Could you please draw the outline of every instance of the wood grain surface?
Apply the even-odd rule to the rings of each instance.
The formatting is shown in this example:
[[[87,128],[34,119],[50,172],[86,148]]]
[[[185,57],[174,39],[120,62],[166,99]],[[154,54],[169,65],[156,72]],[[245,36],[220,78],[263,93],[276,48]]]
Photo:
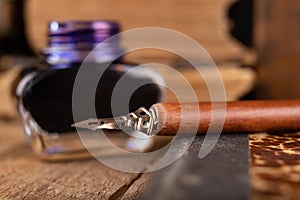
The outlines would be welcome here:
[[[46,162],[39,159],[32,151],[27,141],[20,123],[16,114],[15,102],[11,95],[11,85],[19,70],[16,68],[11,70],[3,71],[0,75],[1,94],[0,103],[1,116],[0,121],[0,199],[34,199],[39,198],[48,199],[52,198],[65,199],[130,199],[137,198],[142,192],[146,186],[152,175],[150,174],[133,174],[120,172],[109,168],[94,159],[80,160],[65,162]],[[224,67],[222,70],[222,75],[225,81],[227,96],[230,99],[236,99],[240,95],[247,93],[254,82],[254,73],[246,69],[236,67],[234,65],[231,67]],[[200,81],[196,88],[205,88]],[[209,96],[202,95],[204,99],[209,99]],[[194,80],[194,84],[198,82]]]
[[[0,199],[129,199],[138,198],[147,186],[153,174],[130,174],[116,171],[105,166],[93,159],[64,162],[47,162],[39,160],[32,152],[26,140],[20,123],[17,117],[14,102],[10,94],[11,84],[18,70],[0,72]],[[161,26],[183,32],[195,39],[206,48],[218,64],[234,60],[240,61],[247,50],[242,47],[226,33],[228,24],[225,18],[227,7],[233,0],[209,0],[201,1],[193,0],[188,3],[183,0],[175,1],[179,4],[172,4],[173,0],[161,1],[127,1],[89,0],[84,3],[79,0],[50,1],[28,0],[26,4],[26,29],[30,42],[37,53],[46,43],[46,30],[48,21],[53,20],[82,19],[112,19],[120,21],[124,30],[144,26]],[[298,199],[300,186],[299,169],[299,133],[281,134],[276,135],[262,133],[250,135],[250,143],[252,164],[251,169],[252,199]],[[266,68],[260,68],[262,76],[269,77],[270,72],[276,71],[275,76],[266,85],[276,85],[270,93],[274,96],[285,94],[294,95],[290,90],[290,84],[297,85],[299,80],[293,76],[282,76],[287,70],[286,66],[296,66],[289,69],[293,75],[297,75],[298,69],[297,61],[299,49],[297,31],[300,27],[295,25],[291,18],[296,19],[298,7],[285,5],[285,1],[276,1],[278,6],[271,6],[269,1],[265,0],[261,3],[268,6],[262,7],[277,13],[271,22],[270,26],[266,26],[266,20],[261,20],[256,28],[258,36],[257,47],[261,54],[262,58],[267,58],[261,63]],[[224,82],[228,100],[235,100],[251,89],[255,81],[253,70],[237,68],[237,64],[230,63],[221,71]],[[191,78],[193,85],[203,100],[209,100],[210,96],[204,81],[199,81],[198,76],[193,83],[193,71],[186,72],[186,76]],[[141,59],[156,57],[156,52],[148,54],[144,52],[133,59]],[[283,84],[279,84],[283,77],[287,81]],[[170,95],[168,100],[172,101],[177,99]],[[291,12],[280,12],[281,9],[291,10]],[[262,16],[269,17],[261,11]],[[258,0],[257,6],[262,0]],[[283,16],[286,20],[280,20]],[[294,4],[299,1],[293,0]],[[290,38],[290,42],[285,41]]]
[[[125,195],[129,199],[136,198],[140,194],[136,191],[141,191],[146,184],[140,184],[127,192],[127,189],[133,185],[137,179],[142,179],[140,174],[133,174],[120,172],[105,166],[96,160],[92,159],[87,160],[51,163],[40,160],[32,153],[31,149],[27,143],[20,124],[15,121],[7,123],[0,122],[1,129],[0,134],[0,199],[37,199],[41,198],[46,199],[58,198],[59,199],[118,199]]]
[[[1,72],[0,77],[1,92],[0,105],[1,110],[0,127],[0,199],[32,199],[39,198],[48,199],[52,198],[65,199],[129,199],[136,198],[143,192],[152,176],[152,174],[129,174],[116,171],[105,166],[93,159],[64,162],[46,162],[41,160],[32,152],[23,132],[22,127],[17,118],[14,103],[10,93],[12,78],[15,77],[18,69]],[[254,134],[250,136],[250,144],[252,161],[251,172],[252,195],[253,199],[297,199],[300,183],[299,174],[299,133],[279,134],[275,135],[267,134]],[[238,80],[238,76],[234,76],[242,73],[240,70],[239,73],[224,73],[227,81],[231,77],[236,80],[231,83],[225,82],[228,98],[236,98],[236,91],[232,91],[232,89],[242,85],[243,80]],[[240,89],[241,94],[247,90]],[[232,68],[228,71],[234,72]]]

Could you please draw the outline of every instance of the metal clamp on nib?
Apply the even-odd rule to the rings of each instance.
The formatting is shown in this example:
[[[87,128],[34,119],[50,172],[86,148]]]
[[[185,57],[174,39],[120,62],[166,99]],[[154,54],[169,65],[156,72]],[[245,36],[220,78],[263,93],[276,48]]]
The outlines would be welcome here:
[[[94,131],[100,129],[111,129],[115,130],[132,131],[139,131],[146,134],[150,136],[154,135],[154,131],[157,124],[156,116],[153,110],[152,109],[148,110],[146,108],[142,107],[137,110],[126,115],[114,118],[103,118],[95,119],[93,118],[89,119],[73,124],[72,127],[82,128],[87,129]]]

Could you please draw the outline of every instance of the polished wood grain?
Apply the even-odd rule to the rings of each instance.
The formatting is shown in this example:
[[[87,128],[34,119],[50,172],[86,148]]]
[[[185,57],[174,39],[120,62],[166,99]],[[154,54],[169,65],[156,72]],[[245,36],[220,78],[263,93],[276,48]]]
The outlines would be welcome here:
[[[212,132],[220,130],[225,133],[233,133],[278,132],[295,131],[300,130],[300,100],[262,100],[260,101],[242,101],[222,103],[220,102],[213,103],[209,102],[193,103],[186,103],[182,104],[174,103],[163,103],[155,104],[153,107],[158,113],[160,123],[159,126],[160,131],[157,135],[174,135],[180,128],[180,132],[187,133],[192,133],[197,130],[197,134],[203,134],[207,132],[210,125],[212,125]],[[225,116],[224,125],[222,122]]]

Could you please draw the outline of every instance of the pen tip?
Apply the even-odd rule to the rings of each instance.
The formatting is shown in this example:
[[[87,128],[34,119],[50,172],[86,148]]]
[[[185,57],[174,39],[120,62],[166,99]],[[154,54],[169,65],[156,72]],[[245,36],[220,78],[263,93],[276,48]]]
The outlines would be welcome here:
[[[86,129],[92,130],[96,130],[99,124],[97,119],[90,119],[82,121],[72,124],[71,127]]]
[[[87,120],[86,120],[75,123],[71,125],[71,127],[82,128],[82,129],[86,129],[94,131],[98,129],[112,129],[119,130],[119,128],[117,124],[113,118],[109,118],[97,119],[92,118]]]

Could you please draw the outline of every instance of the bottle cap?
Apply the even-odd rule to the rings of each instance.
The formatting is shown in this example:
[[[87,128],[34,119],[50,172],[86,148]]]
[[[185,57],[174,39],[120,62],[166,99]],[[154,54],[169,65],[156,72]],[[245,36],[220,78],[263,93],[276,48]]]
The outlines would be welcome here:
[[[79,62],[83,61],[86,56],[92,50],[100,43],[102,43],[102,48],[98,48],[95,51],[97,55],[95,61],[98,62],[104,62],[111,61],[115,56],[120,54],[123,50],[119,44],[119,37],[116,36],[112,39],[106,40],[109,38],[119,33],[120,27],[117,22],[100,20],[92,21],[82,21],[79,20],[75,21],[50,21],[48,28],[48,47],[43,50],[42,54],[45,58],[47,62],[53,65],[57,64],[66,63]]]

